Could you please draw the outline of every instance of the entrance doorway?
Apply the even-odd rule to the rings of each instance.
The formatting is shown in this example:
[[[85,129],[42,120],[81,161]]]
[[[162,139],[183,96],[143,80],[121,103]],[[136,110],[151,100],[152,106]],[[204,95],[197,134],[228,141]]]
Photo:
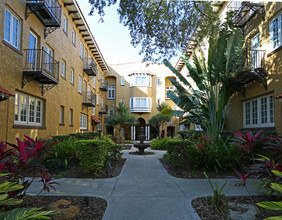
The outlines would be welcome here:
[[[140,128],[142,127],[144,130],[142,131],[145,131],[145,121],[143,118],[138,118],[138,125],[136,127],[135,140],[138,140],[138,135],[140,135]]]
[[[167,129],[167,136],[170,137],[174,137],[175,135],[175,127],[173,126],[168,126]]]

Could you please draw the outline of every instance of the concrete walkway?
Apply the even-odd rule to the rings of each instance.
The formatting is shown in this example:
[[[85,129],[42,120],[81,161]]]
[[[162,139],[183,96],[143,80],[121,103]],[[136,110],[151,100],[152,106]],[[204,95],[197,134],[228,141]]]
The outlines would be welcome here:
[[[203,179],[185,179],[175,178],[169,175],[161,164],[158,159],[166,152],[162,151],[154,151],[154,155],[139,156],[129,154],[130,151],[137,151],[133,148],[130,150],[125,150],[123,157],[127,159],[119,176],[111,179],[85,179],[65,178],[57,180],[62,184],[55,187],[58,191],[53,191],[49,193],[42,193],[42,195],[63,196],[61,195],[78,196],[94,196],[103,198],[107,200],[107,208],[103,220],[185,220],[193,220],[200,219],[191,206],[191,202],[194,198],[206,196],[210,196],[212,192],[207,180]],[[228,182],[223,192],[226,196],[233,195],[239,196],[248,195],[244,187],[233,186],[238,181],[235,179],[228,179],[220,180],[216,180],[220,188],[224,182]],[[29,189],[28,193],[32,195],[36,195],[42,187],[41,183],[35,182]],[[253,181],[248,182],[250,194],[259,195],[253,186]],[[216,181],[212,180],[213,184]]]

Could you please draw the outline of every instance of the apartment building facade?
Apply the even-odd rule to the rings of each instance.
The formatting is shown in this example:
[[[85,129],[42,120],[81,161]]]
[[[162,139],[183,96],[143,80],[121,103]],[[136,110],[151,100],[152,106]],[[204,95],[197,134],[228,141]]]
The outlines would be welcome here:
[[[1,56],[0,85],[3,89],[0,93],[3,97],[5,92],[10,98],[0,102],[0,141],[14,142],[16,137],[21,138],[25,135],[44,138],[49,136],[66,134],[87,131],[98,131],[105,132],[104,119],[107,113],[106,97],[107,83],[104,77],[108,67],[79,7],[76,0],[2,0],[0,4],[0,52]]]
[[[216,2],[215,9],[219,15],[221,20],[225,19],[227,12],[233,11],[234,15],[232,21],[235,27],[241,29],[245,38],[245,44],[240,58],[243,58],[244,62],[238,65],[238,69],[245,69],[242,73],[238,75],[231,81],[232,85],[236,87],[237,91],[232,97],[227,110],[227,114],[225,130],[251,129],[262,128],[275,129],[282,136],[282,104],[281,100],[282,88],[282,2],[251,2],[233,1],[231,2]],[[199,45],[195,37],[197,31],[194,32],[184,51],[190,61],[192,60],[192,51],[197,49]],[[187,71],[184,67],[183,61],[179,60],[175,67],[185,75],[188,75]],[[207,42],[200,42],[200,46],[201,44],[206,45]]]
[[[158,136],[158,132],[154,128],[149,125],[149,120],[155,115],[159,113],[156,107],[165,101],[172,109],[176,107],[172,100],[170,100],[166,95],[167,90],[173,90],[173,86],[169,80],[170,77],[175,78],[174,74],[166,67],[164,65],[152,64],[147,65],[148,63],[139,61],[141,62],[135,62],[110,65],[110,70],[106,75],[106,79],[108,82],[108,90],[107,101],[109,110],[108,111],[109,115],[114,114],[114,110],[120,102],[126,103],[124,104],[129,107],[131,113],[138,119],[139,125],[129,127],[122,132],[125,138],[133,140],[137,140],[140,133],[140,128],[143,127],[145,132],[146,140],[149,140]],[[176,135],[179,128],[179,119],[173,116],[172,119],[165,127],[165,136],[172,136]],[[108,133],[114,133],[113,128],[109,127],[108,129]]]

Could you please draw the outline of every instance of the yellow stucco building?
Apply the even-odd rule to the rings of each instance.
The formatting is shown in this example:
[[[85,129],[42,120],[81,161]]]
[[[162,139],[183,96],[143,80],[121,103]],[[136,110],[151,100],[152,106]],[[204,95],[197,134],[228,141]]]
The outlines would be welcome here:
[[[225,19],[227,11],[234,11],[234,16],[232,20],[235,27],[242,29],[245,39],[245,44],[242,52],[245,62],[237,67],[247,69],[235,78],[232,83],[238,88],[238,92],[233,95],[227,109],[227,115],[225,127],[226,130],[248,129],[261,128],[275,129],[282,136],[282,102],[281,98],[282,90],[282,2],[254,2],[230,1],[228,2],[215,2],[214,8],[219,14],[221,20]],[[197,35],[197,29],[186,46],[184,51],[188,56],[190,61],[192,56],[192,50],[199,46],[195,39],[195,35]],[[188,75],[181,59],[176,63],[176,68],[184,74]],[[205,47],[206,43],[204,39],[200,44]]]
[[[129,63],[125,63],[110,65],[110,71],[105,75],[109,85],[108,90],[107,102],[109,107],[109,115],[114,113],[114,109],[120,102],[124,102],[129,108],[131,113],[138,119],[139,125],[130,127],[123,132],[126,139],[136,140],[140,132],[140,127],[143,127],[145,131],[146,139],[149,140],[158,135],[157,131],[149,125],[149,119],[158,113],[157,106],[165,101],[172,109],[177,107],[175,105],[166,95],[167,90],[173,90],[173,86],[169,80],[170,77],[175,78],[174,74],[169,69],[163,65],[154,64],[150,64],[143,62],[131,62]],[[179,128],[179,119],[173,116],[172,119],[165,127],[165,136],[175,136]],[[108,128],[108,133],[114,133],[113,128]]]
[[[45,137],[87,131],[100,131],[105,132],[104,119],[107,114],[106,98],[107,94],[107,83],[105,79],[105,71],[109,70],[107,65],[89,28],[78,5],[76,0],[42,0],[38,1],[26,0],[0,0],[0,52],[1,56],[0,81],[0,86],[13,94],[10,99],[0,102],[0,141],[14,142],[16,137],[22,138],[24,134],[33,137]],[[1,89],[0,96],[5,94]]]

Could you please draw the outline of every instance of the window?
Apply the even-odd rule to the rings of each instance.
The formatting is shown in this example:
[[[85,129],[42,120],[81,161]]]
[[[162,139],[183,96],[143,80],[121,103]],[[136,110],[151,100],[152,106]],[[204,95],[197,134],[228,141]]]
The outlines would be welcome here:
[[[113,109],[109,109],[108,112],[109,117],[110,116],[114,115],[114,110]]]
[[[98,129],[97,127],[98,131],[101,131],[101,122],[98,123]]]
[[[103,97],[101,101],[102,108],[104,108],[104,102]],[[100,97],[101,99],[101,96]]]
[[[72,43],[75,47],[76,37],[76,33],[74,29],[72,31]]]
[[[60,106],[60,124],[64,124],[64,106]]]
[[[64,78],[66,78],[66,61],[64,60],[62,60],[62,69],[61,76]]]
[[[93,88],[96,89],[96,76],[93,76]]]
[[[121,103],[124,103],[125,101],[123,97],[121,100]]]
[[[80,129],[87,130],[87,115],[81,113],[80,118]]]
[[[82,93],[82,79],[79,75],[79,79],[78,90],[79,93]]]
[[[115,86],[108,86],[108,99],[115,99]]]
[[[99,105],[99,94],[97,94],[96,105]]]
[[[161,99],[157,99],[157,104],[159,107],[161,103]]]
[[[282,46],[282,11],[280,14],[271,20],[269,25],[270,31],[269,29],[270,35],[270,39],[271,49],[273,49],[273,50],[281,46]]]
[[[100,80],[100,72],[98,68],[97,71],[97,79]]]
[[[70,109],[69,116],[69,125],[73,125],[73,109]]]
[[[135,86],[146,86],[147,84],[146,85],[147,77],[145,76],[136,76],[135,79]]]
[[[91,88],[89,84],[88,86],[88,91],[87,89],[88,93],[88,99],[91,100]]]
[[[73,85],[74,83],[74,70],[75,69],[71,68],[70,81]]]
[[[28,65],[34,69],[37,69],[37,55],[36,51],[38,44],[37,45],[38,40],[37,36],[32,32],[30,32],[29,35],[29,48],[30,50],[28,54]]]
[[[15,108],[14,123],[17,124],[38,125],[42,125],[43,113],[43,100],[23,93],[20,93],[16,92],[15,97]]]
[[[266,96],[260,97],[243,103],[244,128],[257,127],[270,127],[274,126],[274,96],[272,95],[268,95]]]
[[[63,30],[66,35],[67,35],[68,21],[68,20],[64,14],[63,21]]]
[[[251,37],[251,66],[253,70],[261,67],[262,56],[259,55],[260,49],[260,33],[256,34],[252,39]]]
[[[174,87],[173,86],[171,87],[166,87],[166,99],[170,99],[167,95],[168,90],[169,91],[173,91],[172,92],[174,91]]]
[[[133,97],[135,98],[130,98],[130,108],[151,108],[151,98],[143,97]]]
[[[51,47],[47,46],[45,48],[46,55],[45,53],[45,66],[46,70],[52,73],[53,71],[53,61],[54,51]]]
[[[95,107],[92,107],[92,115],[95,115]]]
[[[20,37],[21,27],[21,23],[20,19],[9,10],[7,9],[5,9],[5,15],[4,34],[4,40],[13,46],[18,49],[20,49]]]
[[[81,41],[80,42],[80,50],[79,54],[80,58],[83,58],[83,45]]]
[[[161,85],[161,78],[157,78],[157,85]]]
[[[123,76],[121,79],[121,85],[124,86],[125,84],[125,78]]]

